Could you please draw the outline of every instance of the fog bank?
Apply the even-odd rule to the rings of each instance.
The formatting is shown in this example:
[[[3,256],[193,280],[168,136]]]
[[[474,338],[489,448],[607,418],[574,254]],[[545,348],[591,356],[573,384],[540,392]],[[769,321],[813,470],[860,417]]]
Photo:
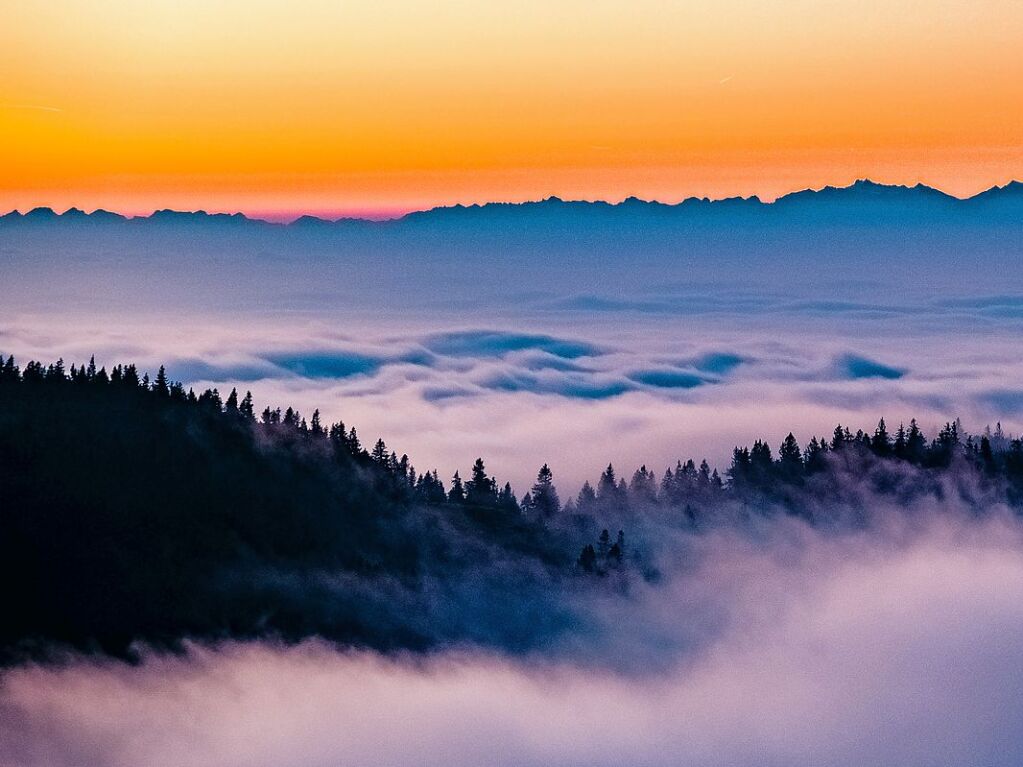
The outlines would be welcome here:
[[[185,657],[147,655],[140,666],[73,658],[61,667],[22,667],[5,673],[0,688],[0,764],[29,765],[314,767],[330,765],[778,765],[852,765],[1019,764],[1023,754],[1017,731],[1023,712],[1023,549],[1018,521],[997,514],[982,521],[946,515],[859,533],[828,535],[785,521],[760,541],[727,533],[701,538],[695,564],[680,563],[661,586],[591,607],[604,615],[607,657],[573,659],[567,653],[541,653],[515,658],[463,648],[417,657],[341,651],[316,641],[288,648],[270,643],[193,646]]]

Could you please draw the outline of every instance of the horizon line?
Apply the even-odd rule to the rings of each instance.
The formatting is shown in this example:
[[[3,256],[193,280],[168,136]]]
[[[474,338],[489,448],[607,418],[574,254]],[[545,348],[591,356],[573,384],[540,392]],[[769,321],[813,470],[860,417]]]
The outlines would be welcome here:
[[[286,226],[303,219],[311,219],[327,223],[353,222],[378,223],[397,222],[414,215],[444,210],[479,209],[491,206],[523,206],[553,202],[615,206],[630,202],[675,207],[691,201],[716,203],[736,201],[753,202],[769,206],[789,197],[801,194],[848,190],[861,186],[870,186],[889,189],[924,190],[935,192],[955,201],[967,201],[991,192],[1023,184],[1023,180],[1012,178],[1002,184],[994,184],[973,194],[960,197],[938,187],[920,182],[913,184],[876,182],[868,177],[863,177],[843,186],[828,184],[818,187],[797,188],[766,201],[758,194],[744,196],[738,195],[715,197],[693,195],[671,202],[656,198],[644,198],[631,194],[614,201],[599,198],[587,199],[578,198],[568,199],[552,194],[543,197],[520,200],[489,200],[469,203],[455,202],[420,208],[396,209],[381,209],[378,216],[365,210],[360,214],[349,215],[339,211],[336,218],[325,217],[327,211],[311,209],[286,213],[261,210],[225,210],[154,208],[149,213],[125,213],[97,207],[90,212],[73,205],[59,213],[52,206],[38,206],[22,211],[17,207],[0,214],[0,219],[12,217],[26,217],[33,213],[42,212],[58,217],[76,213],[86,216],[105,214],[119,217],[127,221],[149,219],[159,214],[200,215],[241,219],[258,223]]]

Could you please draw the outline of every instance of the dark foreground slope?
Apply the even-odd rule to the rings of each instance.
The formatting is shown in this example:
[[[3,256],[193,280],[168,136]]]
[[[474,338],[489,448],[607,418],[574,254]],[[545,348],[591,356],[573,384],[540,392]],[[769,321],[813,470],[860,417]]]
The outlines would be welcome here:
[[[1023,488],[1023,443],[997,431],[974,438],[951,422],[931,441],[913,423],[890,433],[882,421],[871,434],[838,428],[830,439],[813,439],[803,450],[789,434],[776,455],[764,441],[736,451],[724,478],[705,463],[681,462],[660,476],[642,466],[627,481],[609,465],[598,481],[562,506],[546,465],[521,501],[489,477],[480,459],[464,482],[456,475],[448,490],[434,472],[419,472],[380,442],[367,451],[352,428],[269,408],[257,419],[248,396],[188,393],[161,374],[151,383],[131,366],[102,370],[30,363],[21,372],[10,358],[0,368],[0,656],[6,663],[68,647],[131,658],[139,644],[176,648],[186,639],[323,637],[339,643],[388,650],[479,644],[514,652],[546,648],[566,636],[583,637],[636,587],[655,589],[662,577],[683,576],[699,536],[723,528],[765,543],[765,531],[783,520],[832,535],[883,527],[887,517],[939,512],[978,515],[1018,507]]]
[[[3,610],[0,644],[7,650],[54,642],[125,655],[134,640],[171,645],[183,637],[209,638],[274,634],[289,638],[319,634],[343,642],[380,647],[426,647],[438,641],[467,639],[517,645],[528,622],[543,633],[543,617],[515,615],[523,601],[506,598],[516,591],[540,592],[534,581],[547,581],[571,565],[570,549],[523,516],[489,487],[472,503],[447,504],[432,482],[386,452],[375,459],[338,425],[328,432],[289,413],[270,413],[257,425],[246,399],[190,396],[177,387],[140,382],[133,368],[116,368],[112,377],[85,368],[68,377],[61,369],[29,365],[20,379],[9,365],[0,388],[0,562]],[[447,605],[458,605],[458,614],[446,615]]]

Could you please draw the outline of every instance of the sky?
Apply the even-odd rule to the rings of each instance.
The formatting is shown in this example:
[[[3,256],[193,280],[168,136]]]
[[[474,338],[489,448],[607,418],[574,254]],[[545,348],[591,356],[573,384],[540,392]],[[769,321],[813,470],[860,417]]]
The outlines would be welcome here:
[[[847,183],[862,176],[889,183],[927,183],[963,196],[1023,175],[1023,7],[1012,0],[847,2],[738,0],[607,2],[336,2],[67,0],[61,3],[4,3],[0,15],[0,210],[74,206],[143,214],[162,207],[234,211],[284,219],[300,214],[387,216],[442,204],[561,197],[616,200],[630,195],[673,201],[689,196],[759,195],[768,199],[795,189]]]

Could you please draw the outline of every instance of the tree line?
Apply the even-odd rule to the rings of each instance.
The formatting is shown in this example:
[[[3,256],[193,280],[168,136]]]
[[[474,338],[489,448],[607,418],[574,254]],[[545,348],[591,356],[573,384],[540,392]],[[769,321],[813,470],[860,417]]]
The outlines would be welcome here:
[[[656,525],[694,531],[751,515],[792,514],[815,524],[842,513],[862,513],[864,489],[905,502],[955,491],[974,504],[984,492],[1023,507],[1023,442],[996,429],[972,436],[953,420],[928,439],[915,420],[890,432],[883,418],[870,433],[837,426],[830,438],[813,437],[803,448],[790,432],[774,452],[763,439],[736,449],[723,475],[705,461],[681,460],[660,475],[642,465],[627,478],[609,464],[597,480],[563,503],[547,463],[522,497],[490,475],[482,458],[445,482],[435,469],[421,471],[380,438],[367,448],[355,428],[340,421],[326,425],[317,410],[307,418],[293,407],[256,411],[251,393],[188,390],[160,368],[152,379],[132,364],[113,366],[18,363],[0,357],[0,584],[6,618],[0,622],[0,661],[56,644],[128,656],[136,640],[172,647],[184,639],[276,635],[290,640],[316,634],[342,643],[387,648],[417,648],[467,640],[524,648],[571,623],[567,604],[548,595],[602,578],[655,577]]]

